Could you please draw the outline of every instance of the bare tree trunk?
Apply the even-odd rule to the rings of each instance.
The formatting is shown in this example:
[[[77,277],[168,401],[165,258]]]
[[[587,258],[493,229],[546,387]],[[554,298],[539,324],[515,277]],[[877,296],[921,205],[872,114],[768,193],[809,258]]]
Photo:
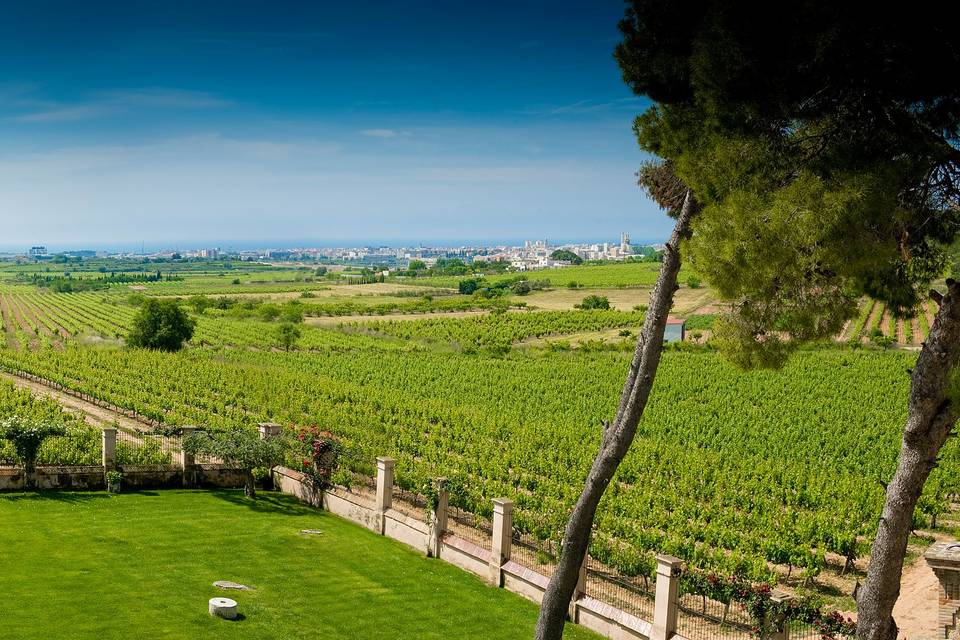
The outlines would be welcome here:
[[[899,595],[902,569],[916,505],[929,474],[936,465],[936,458],[958,417],[950,397],[951,380],[954,368],[960,359],[960,284],[948,279],[946,296],[931,291],[931,296],[940,303],[940,308],[912,373],[907,417],[897,469],[887,489],[885,502],[872,548],[867,578],[858,598],[858,640],[896,640],[898,630],[891,613]]]
[[[245,487],[244,485],[245,496],[253,499],[257,498],[256,497],[255,479],[251,469],[247,469],[245,472]]]
[[[559,561],[543,599],[535,634],[536,640],[557,640],[561,638],[569,605],[578,581],[580,567],[586,554],[596,510],[600,500],[633,441],[638,423],[649,396],[660,359],[666,323],[676,287],[681,262],[679,242],[688,235],[690,220],[697,208],[693,195],[688,191],[671,237],[666,247],[659,276],[653,289],[643,325],[622,393],[616,417],[611,424],[605,424],[600,449],[592,465],[583,490],[571,514],[566,527]]]
[[[29,459],[24,461],[25,473],[25,484],[27,489],[31,489],[35,488],[35,473],[36,463],[35,459]]]

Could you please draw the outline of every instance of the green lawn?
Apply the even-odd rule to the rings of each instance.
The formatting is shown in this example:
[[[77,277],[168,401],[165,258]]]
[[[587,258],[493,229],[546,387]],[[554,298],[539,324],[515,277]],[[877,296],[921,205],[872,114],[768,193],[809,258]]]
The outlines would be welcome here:
[[[0,626],[4,636],[23,640],[61,638],[277,638],[379,638],[414,639],[531,638],[537,606],[503,590],[496,589],[444,562],[428,559],[400,544],[278,494],[264,493],[253,503],[237,492],[162,491],[114,495],[102,493],[7,494],[0,496],[0,570],[3,592],[0,602]],[[237,599],[243,619],[232,622],[208,616],[207,599],[219,595]],[[233,580],[256,588],[250,592],[224,592],[211,585],[216,580]],[[581,628],[570,627],[567,638],[598,638]],[[321,536],[300,535],[300,529],[322,529]]]

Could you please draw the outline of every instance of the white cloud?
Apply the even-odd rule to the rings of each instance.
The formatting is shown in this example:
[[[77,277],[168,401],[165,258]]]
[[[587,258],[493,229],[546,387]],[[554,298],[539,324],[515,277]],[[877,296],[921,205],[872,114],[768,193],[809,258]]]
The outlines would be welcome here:
[[[523,115],[544,116],[571,115],[605,114],[621,112],[632,112],[640,110],[646,103],[644,99],[637,97],[629,97],[603,102],[599,102],[589,99],[580,100],[573,103],[562,105],[536,105],[520,111]]]
[[[103,92],[102,99],[106,102],[126,106],[156,108],[194,109],[220,108],[230,106],[230,102],[208,92],[180,90],[163,88],[143,88],[139,89]]]
[[[38,100],[26,97],[22,93],[13,99],[4,101],[0,100],[16,110],[30,109],[29,111],[6,117],[7,121],[23,123],[49,123],[78,121],[137,111],[143,109],[207,109],[228,107],[231,103],[208,92],[189,91],[165,88],[147,88],[105,91],[94,94],[90,99],[74,103],[62,103]]]
[[[110,113],[111,109],[101,104],[85,104],[81,105],[47,108],[37,111],[7,118],[10,122],[31,123],[44,123],[67,122],[75,121],[104,116]]]
[[[360,131],[361,135],[378,138],[393,138],[401,136],[408,136],[413,135],[408,131],[398,131],[393,129],[381,128],[374,128],[372,129],[367,129]]]

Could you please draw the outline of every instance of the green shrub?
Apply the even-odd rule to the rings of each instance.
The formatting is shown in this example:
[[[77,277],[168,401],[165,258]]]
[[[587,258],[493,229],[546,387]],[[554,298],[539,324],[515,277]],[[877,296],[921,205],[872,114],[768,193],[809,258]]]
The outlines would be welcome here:
[[[574,306],[575,308],[584,310],[595,309],[609,310],[610,306],[609,299],[605,296],[591,295],[584,298],[580,304]]]
[[[118,471],[115,470],[107,472],[106,476],[107,490],[111,493],[120,493],[122,484],[123,474]]]

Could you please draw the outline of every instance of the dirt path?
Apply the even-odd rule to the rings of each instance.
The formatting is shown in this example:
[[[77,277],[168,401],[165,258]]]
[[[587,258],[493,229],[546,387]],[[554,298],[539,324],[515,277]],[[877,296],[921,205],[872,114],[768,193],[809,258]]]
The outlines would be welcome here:
[[[883,331],[882,318],[885,309],[883,304],[878,302],[874,304],[867,321],[864,325],[863,331],[861,335],[861,339],[869,339],[870,334],[875,327]],[[878,322],[878,317],[881,320]]]
[[[148,426],[143,423],[108,409],[75,397],[63,392],[33,381],[24,379],[10,374],[0,372],[0,378],[11,381],[19,388],[28,390],[36,395],[49,397],[57,402],[66,409],[83,416],[87,423],[95,427],[112,426],[115,422],[122,428],[129,431],[142,431]]]
[[[909,640],[921,640],[935,637],[938,611],[938,580],[922,556],[904,569],[901,582],[901,593],[892,613],[900,630],[899,638]]]
[[[8,300],[6,295],[0,293],[0,316],[2,316],[4,337],[8,348],[17,348],[17,343],[13,318],[8,306]]]

